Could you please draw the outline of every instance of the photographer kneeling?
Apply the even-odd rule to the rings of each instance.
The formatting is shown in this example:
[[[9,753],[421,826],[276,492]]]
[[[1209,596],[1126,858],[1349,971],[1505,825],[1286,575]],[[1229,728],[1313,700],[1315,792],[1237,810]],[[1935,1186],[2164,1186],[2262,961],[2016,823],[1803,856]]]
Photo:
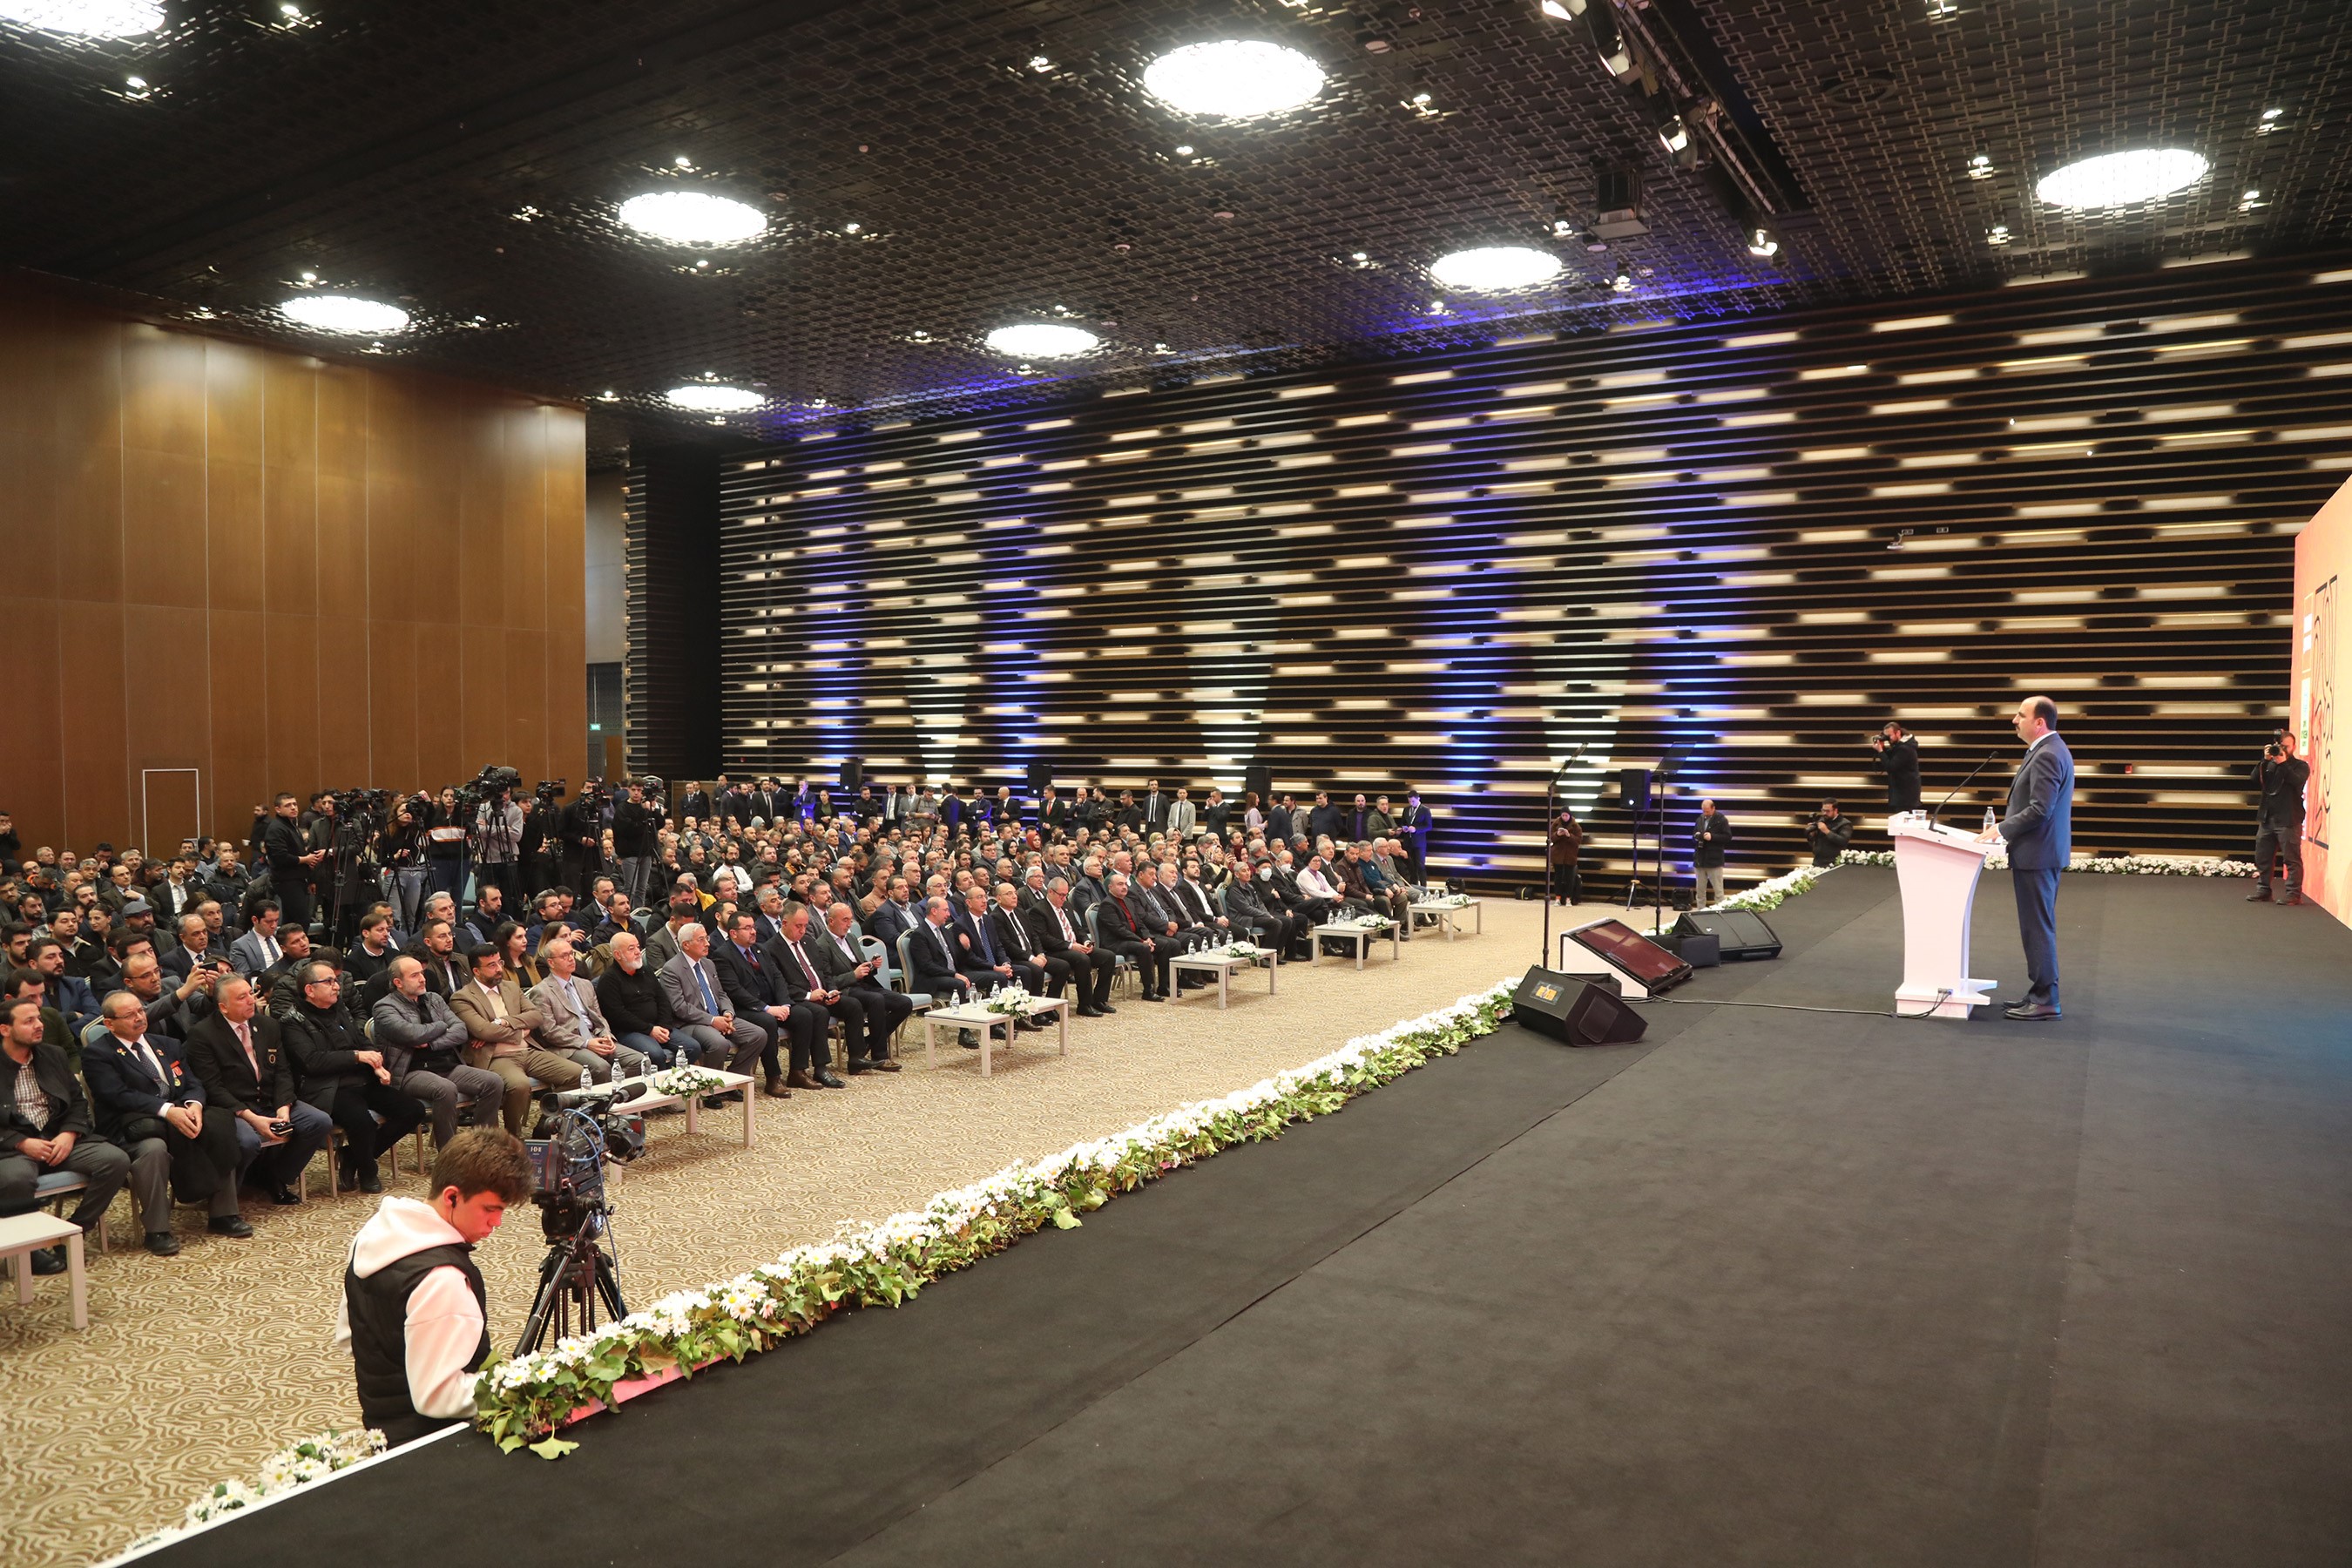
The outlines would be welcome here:
[[[475,1374],[489,1357],[485,1287],[470,1252],[498,1227],[508,1206],[526,1198],[531,1183],[529,1161],[520,1140],[499,1129],[480,1127],[461,1130],[435,1159],[430,1202],[387,1196],[355,1237],[349,1254],[335,1341],[353,1356],[362,1421],[397,1447],[473,1414]]]

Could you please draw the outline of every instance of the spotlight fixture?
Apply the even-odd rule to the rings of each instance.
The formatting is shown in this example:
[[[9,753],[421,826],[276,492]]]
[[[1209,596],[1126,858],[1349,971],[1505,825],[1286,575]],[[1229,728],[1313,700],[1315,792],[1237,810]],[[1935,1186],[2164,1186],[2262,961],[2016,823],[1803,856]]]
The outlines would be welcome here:
[[[141,37],[158,31],[166,24],[163,6],[152,0],[0,0],[0,18],[46,32],[72,37],[94,38],[125,38]]]
[[[1969,177],[1974,180],[1981,180],[1992,177],[1995,172],[1992,166],[1990,156],[1985,153],[1977,153],[1970,159],[1968,167]]]
[[[756,392],[726,384],[696,381],[673,387],[665,394],[666,399],[673,407],[689,411],[719,415],[743,412],[758,407],[765,401]]]
[[[2255,131],[2258,135],[2268,135],[2281,129],[2284,110],[2275,106],[2263,110]]]
[[[1143,85],[1150,95],[1178,111],[1192,115],[1240,119],[1276,113],[1310,102],[1322,89],[1326,78],[1320,65],[1300,51],[1265,40],[1228,39],[1185,46],[1156,58],[1143,73]]]
[[[2262,191],[2259,187],[2250,186],[2243,190],[2238,208],[2242,213],[2251,212],[2268,204],[2263,199]]]
[[[861,232],[862,225],[855,220],[844,224],[843,233],[849,236],[856,236]]]
[[[1505,291],[1536,286],[1556,278],[1561,269],[1559,260],[1549,251],[1523,246],[1499,246],[1463,249],[1444,255],[1430,267],[1431,276],[1448,289],[1481,292]]]
[[[1993,247],[2006,246],[2011,242],[2012,235],[2010,226],[2004,224],[1995,224],[1987,232],[1987,242]]]
[[[1621,265],[1611,282],[1612,290],[1620,293],[1629,293],[1634,289],[1634,281],[1630,272]]]
[[[668,243],[701,247],[731,245],[751,239],[764,233],[768,221],[764,214],[749,204],[699,191],[671,190],[649,193],[632,197],[621,204],[617,213],[625,225],[646,236]]]
[[[1041,52],[1032,55],[1026,62],[1028,68],[1035,72],[1044,73],[1051,71],[1054,68],[1054,63],[1050,57]]]
[[[1696,168],[1698,154],[1689,125],[1682,115],[1677,113],[1670,116],[1657,128],[1656,135],[1663,148],[1676,165],[1685,168]]]
[[[1776,257],[1780,248],[1780,243],[1773,230],[1769,226],[1756,225],[1749,229],[1748,237],[1748,252],[1751,257],[1762,259],[1770,259]]]
[[[605,389],[599,395],[598,401],[611,403],[618,401],[618,394],[611,389]]]
[[[152,89],[150,83],[144,78],[135,75],[126,76],[126,96],[134,99],[143,99],[152,96]]]
[[[2112,209],[2154,200],[2193,184],[2203,178],[2210,166],[2207,158],[2185,149],[2137,149],[2083,159],[2044,176],[2036,186],[2037,196],[2049,205],[2080,210]]]
[[[396,306],[349,296],[299,294],[280,302],[279,312],[294,321],[317,330],[347,335],[376,337],[399,332],[410,325],[410,313]]]
[[[1094,350],[1100,341],[1097,334],[1083,328],[1060,323],[1025,322],[997,328],[985,334],[988,347],[1006,356],[1023,359],[1045,359],[1075,357]]]
[[[1631,46],[1624,37],[1612,0],[1599,0],[1580,12],[1583,23],[1590,31],[1593,45],[1605,68],[1621,83],[1631,83],[1642,74]]]
[[[1563,0],[1540,0],[1539,8],[1544,15],[1558,20],[1571,20],[1583,10],[1582,0],[1578,0],[1572,9],[1570,4],[1563,4]]]

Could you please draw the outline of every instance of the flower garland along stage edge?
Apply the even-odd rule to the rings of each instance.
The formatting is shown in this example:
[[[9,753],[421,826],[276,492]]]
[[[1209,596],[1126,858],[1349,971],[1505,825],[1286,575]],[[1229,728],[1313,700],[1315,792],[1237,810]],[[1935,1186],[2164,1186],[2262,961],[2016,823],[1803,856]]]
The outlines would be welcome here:
[[[1223,1097],[1192,1102],[1118,1132],[935,1196],[924,1208],[845,1231],[830,1242],[793,1249],[729,1280],[672,1294],[594,1332],[485,1368],[477,1384],[477,1425],[509,1452],[523,1447],[551,1459],[576,1446],[552,1436],[564,1423],[612,1405],[616,1385],[635,1380],[691,1376],[696,1369],[770,1349],[852,1306],[901,1306],[924,1285],[1005,1248],[1048,1225],[1067,1230],[1111,1198],[1234,1145],[1278,1136],[1289,1124],[1338,1111],[1349,1100],[1496,1029],[1507,1013],[1516,978],[1378,1034],[1355,1037],[1324,1058]]]
[[[2099,858],[2076,856],[2066,868],[2069,872],[2113,875],[2222,877],[2252,878],[2257,870],[2252,860],[2234,860],[2213,858],[2149,855]],[[1893,851],[1843,851],[1839,864],[1891,867],[1895,863]],[[1986,869],[2008,869],[2006,855],[1997,851],[1987,857]]]
[[[217,1482],[185,1508],[181,1524],[157,1531],[137,1540],[118,1555],[143,1552],[209,1528],[278,1496],[348,1468],[385,1452],[387,1441],[381,1431],[359,1427],[334,1430],[289,1446],[263,1460],[253,1483],[236,1479]]]

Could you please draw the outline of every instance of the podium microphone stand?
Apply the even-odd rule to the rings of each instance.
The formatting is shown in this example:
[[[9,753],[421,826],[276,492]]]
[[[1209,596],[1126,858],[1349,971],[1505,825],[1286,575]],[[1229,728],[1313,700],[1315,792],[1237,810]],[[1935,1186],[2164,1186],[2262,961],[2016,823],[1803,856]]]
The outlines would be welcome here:
[[[1540,891],[1544,906],[1542,942],[1538,963],[1543,966],[1550,963],[1550,912],[1556,862],[1554,823],[1557,814],[1557,795],[1559,784],[1587,747],[1587,742],[1579,744],[1569,759],[1560,765],[1548,783],[1544,827],[1544,840],[1546,847],[1544,880]]]
[[[1664,842],[1666,827],[1667,786],[1677,774],[1681,763],[1694,748],[1685,746],[1667,749],[1653,773],[1654,793],[1657,806],[1655,882],[1654,888],[1654,919],[1652,934],[1654,939],[1663,930],[1664,872]],[[1638,846],[1635,867],[1638,871]]]

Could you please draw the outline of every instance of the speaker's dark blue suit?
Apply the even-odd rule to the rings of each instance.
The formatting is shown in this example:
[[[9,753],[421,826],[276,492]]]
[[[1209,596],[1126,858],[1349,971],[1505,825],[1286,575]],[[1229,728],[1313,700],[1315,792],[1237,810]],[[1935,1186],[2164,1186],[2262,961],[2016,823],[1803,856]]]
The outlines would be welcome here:
[[[2059,877],[2071,858],[2071,814],[2074,773],[2070,750],[2054,731],[2031,746],[2012,782],[2006,813],[1998,828],[2007,847],[2029,976],[2028,1002],[2059,1005],[2059,974],[2055,940],[2054,910]]]

